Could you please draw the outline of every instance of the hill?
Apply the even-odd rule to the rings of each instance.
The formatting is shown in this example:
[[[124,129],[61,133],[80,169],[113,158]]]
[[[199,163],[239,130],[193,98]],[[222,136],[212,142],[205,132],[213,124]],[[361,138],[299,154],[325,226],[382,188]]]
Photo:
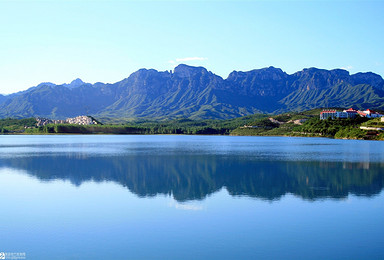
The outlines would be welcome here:
[[[305,69],[290,75],[277,68],[271,67],[243,72],[234,70],[225,80],[202,67],[194,67],[181,64],[172,71],[159,72],[153,69],[140,69],[121,81],[111,84],[100,83],[90,84],[77,79],[70,84],[58,85],[51,83],[44,83],[24,91],[6,96],[0,96],[0,118],[14,117],[21,118],[38,116],[59,119],[77,116],[83,114],[92,115],[101,119],[115,118],[132,119],[136,118],[159,119],[175,119],[179,118],[202,119],[223,119],[234,118],[259,113],[271,113],[276,114],[291,111],[302,111],[319,107],[354,107],[360,109],[384,109],[384,81],[379,75],[369,72],[350,75],[348,71],[339,69],[331,70],[326,70],[314,68]]]

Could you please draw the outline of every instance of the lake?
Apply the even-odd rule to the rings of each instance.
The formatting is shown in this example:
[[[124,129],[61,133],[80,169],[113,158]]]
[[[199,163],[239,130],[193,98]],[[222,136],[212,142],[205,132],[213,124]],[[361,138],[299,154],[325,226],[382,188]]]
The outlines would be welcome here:
[[[0,217],[0,253],[25,253],[25,259],[384,259],[384,142],[370,141],[340,140],[320,138],[257,137],[150,135],[143,136],[115,135],[4,136],[0,137],[0,201],[2,207]]]

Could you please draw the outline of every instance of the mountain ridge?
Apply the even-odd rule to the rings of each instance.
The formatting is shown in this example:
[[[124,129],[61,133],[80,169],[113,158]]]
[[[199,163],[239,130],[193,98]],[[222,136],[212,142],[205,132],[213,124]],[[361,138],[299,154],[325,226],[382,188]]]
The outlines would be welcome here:
[[[27,90],[5,96],[0,96],[0,117],[24,117],[39,116],[59,119],[84,114],[100,117],[145,118],[167,119],[174,118],[210,119],[221,119],[237,117],[257,113],[279,113],[289,111],[296,111],[329,106],[384,109],[384,80],[380,75],[370,72],[350,74],[347,70],[339,69],[328,70],[315,68],[307,68],[289,75],[279,68],[270,67],[243,72],[239,71],[232,71],[225,80],[203,67],[196,67],[180,64],[172,71],[159,71],[152,69],[141,69],[133,73],[126,78],[115,83],[109,84],[99,82],[94,84],[86,83],[79,78],[74,80],[69,84],[58,85],[51,83],[42,83]]]

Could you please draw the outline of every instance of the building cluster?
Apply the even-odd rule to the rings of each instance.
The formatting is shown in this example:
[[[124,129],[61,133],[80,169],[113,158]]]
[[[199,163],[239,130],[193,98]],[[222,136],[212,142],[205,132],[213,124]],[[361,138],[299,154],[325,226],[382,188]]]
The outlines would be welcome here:
[[[97,122],[90,117],[88,116],[77,116],[79,117],[69,118],[68,118],[64,120],[55,120],[44,118],[39,118],[41,117],[36,118],[37,124],[35,125],[40,126],[44,126],[48,124],[69,124],[86,125],[90,125],[97,124]]]
[[[363,111],[352,109],[354,108],[349,108],[349,109],[341,111],[337,111],[333,109],[331,109],[323,110],[320,114],[320,119],[322,120],[330,118],[335,119],[342,119],[355,118],[358,116],[370,118],[374,118],[383,117],[384,115],[369,109]]]

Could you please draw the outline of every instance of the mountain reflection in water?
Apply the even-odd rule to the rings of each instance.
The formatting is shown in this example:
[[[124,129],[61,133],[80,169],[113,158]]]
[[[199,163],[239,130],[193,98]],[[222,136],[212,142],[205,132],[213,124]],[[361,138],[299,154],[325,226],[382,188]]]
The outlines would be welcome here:
[[[92,156],[67,155],[43,155],[32,157],[0,158],[0,167],[22,169],[41,180],[68,180],[75,185],[79,185],[87,181],[112,181],[118,183],[140,197],[149,197],[164,194],[172,195],[176,201],[201,200],[224,187],[232,196],[245,196],[269,200],[276,200],[288,193],[293,194],[307,200],[314,200],[328,198],[345,198],[350,194],[369,197],[380,193],[383,188],[384,180],[383,163],[372,163],[301,161],[282,161],[250,160],[242,157],[219,155],[174,155],[150,155]]]

